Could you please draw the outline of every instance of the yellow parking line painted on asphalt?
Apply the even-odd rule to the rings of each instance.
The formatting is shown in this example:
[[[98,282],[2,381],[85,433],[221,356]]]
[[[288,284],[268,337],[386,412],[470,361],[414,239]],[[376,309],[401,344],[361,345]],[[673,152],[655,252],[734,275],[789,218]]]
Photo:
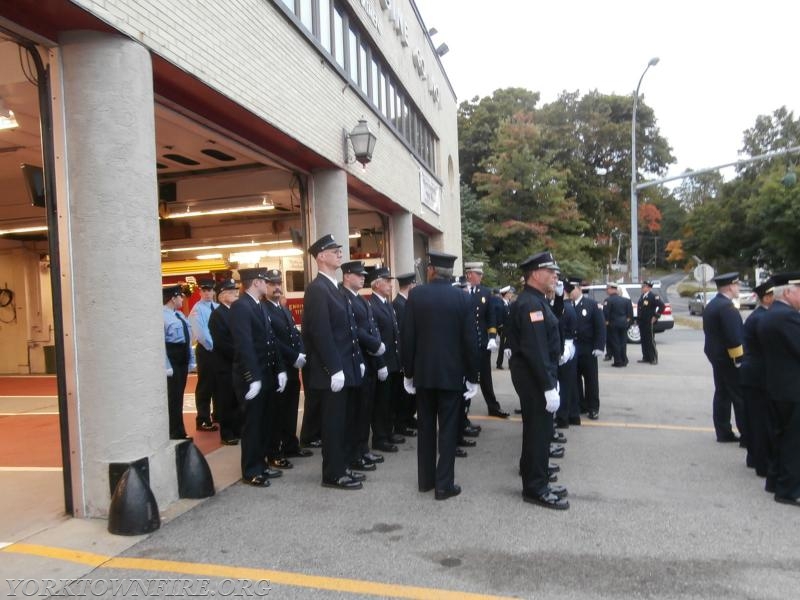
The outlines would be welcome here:
[[[33,544],[15,543],[0,550],[0,551],[74,562],[97,568],[127,569],[233,579],[268,580],[271,586],[282,585],[384,597],[388,598],[465,600],[510,600],[511,597],[489,595],[368,581],[301,574],[289,572],[231,566],[152,559],[103,556],[95,553]]]
[[[602,427],[617,428],[640,429],[683,431],[700,432],[706,433],[715,431],[713,427],[688,426],[660,424],[635,423],[594,421],[583,420],[581,427]],[[470,415],[470,420],[500,420],[494,417]],[[512,417],[504,421],[521,422],[521,418],[517,417]]]

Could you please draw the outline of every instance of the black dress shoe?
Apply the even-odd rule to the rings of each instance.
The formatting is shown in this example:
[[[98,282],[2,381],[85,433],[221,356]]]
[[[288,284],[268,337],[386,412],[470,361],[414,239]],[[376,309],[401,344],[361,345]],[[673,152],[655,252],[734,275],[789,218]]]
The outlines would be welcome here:
[[[318,439],[319,440],[313,440],[307,443],[304,443],[303,446],[307,448],[321,448],[322,446],[322,440]]]
[[[728,443],[739,442],[740,438],[734,434],[730,434],[730,435],[717,438],[717,442],[722,443]]]
[[[455,451],[455,456],[458,457],[466,457],[469,455],[468,454],[463,448],[457,447]]]
[[[445,500],[449,498],[457,496],[461,493],[461,487],[455,483],[450,489],[444,490],[435,490],[435,500]]]
[[[588,414],[588,418],[591,420],[597,420],[599,417],[599,415],[597,411],[590,411]]]
[[[373,463],[383,463],[385,460],[382,455],[371,452],[366,452],[362,457],[365,461]]]
[[[581,424],[581,418],[579,417],[569,417],[568,421],[570,425],[580,426]]]
[[[238,445],[240,441],[239,438],[229,438],[231,439],[227,439],[221,440],[221,444],[224,445],[229,446],[233,446]]]
[[[559,432],[554,432],[551,442],[558,443],[562,444],[567,442],[567,438],[566,437],[563,433]]]
[[[467,417],[466,422],[466,426],[469,427],[476,429],[478,432],[482,432],[482,427],[478,424],[471,422]]]
[[[551,483],[558,481],[558,477],[557,474],[553,473],[552,474],[548,474],[548,481]]]
[[[500,370],[502,370],[505,368],[501,365],[496,365],[496,368]]]
[[[373,463],[368,463],[362,458],[358,458],[360,459],[355,460],[349,464],[349,469],[356,471],[374,471],[378,467]]]
[[[475,438],[479,437],[480,433],[476,428],[467,426],[462,431],[462,436],[465,437],[475,437]]]
[[[278,469],[292,469],[293,465],[288,459],[284,458],[275,458],[268,461],[269,466]]]
[[[281,470],[271,468],[267,466],[262,473],[263,476],[269,479],[281,477],[283,474]]]
[[[470,440],[462,437],[458,442],[457,445],[463,447],[475,447],[477,443],[473,440]]]
[[[636,363],[649,363],[652,361],[642,359],[640,359],[636,361],[638,362]]]
[[[569,508],[569,502],[559,497],[555,494],[549,492],[538,496],[523,494],[523,500],[526,502],[553,509],[560,510],[565,510]]]
[[[396,445],[387,443],[386,441],[381,443],[373,444],[373,449],[383,452],[394,453],[399,451]]]
[[[409,437],[417,437],[417,431],[411,428],[405,428],[399,429],[397,433],[402,436]]]
[[[564,446],[560,446],[550,445],[549,456],[551,458],[561,458],[565,455],[565,451],[563,447]]]
[[[610,361],[612,360],[612,356],[604,356],[603,361],[605,362]]]
[[[199,431],[203,431],[208,432],[218,431],[219,427],[215,424],[206,422],[203,422],[196,425],[196,429]]]
[[[298,449],[290,451],[284,452],[285,456],[292,458],[308,457],[313,456],[314,453],[310,450],[302,448],[298,448]]]
[[[346,467],[345,472],[346,476],[350,477],[353,481],[363,482],[367,478],[365,474],[356,472]]]
[[[627,366],[624,364],[626,363],[612,363],[611,367],[615,367],[619,368]]]
[[[514,413],[518,415],[520,415],[522,414],[522,410],[520,409],[514,409]]]
[[[650,364],[654,365],[658,365],[658,361],[657,359],[650,362],[652,363]]]
[[[406,441],[404,437],[396,434],[392,434],[387,437],[390,444],[402,444]]]
[[[491,416],[499,418],[507,418],[511,415],[507,412],[498,407],[496,408],[490,409],[488,414]]]
[[[270,483],[267,477],[263,475],[258,475],[248,478],[243,478],[242,480],[245,484],[256,487],[269,487]]]
[[[800,507],[800,498],[794,498],[782,497],[775,495],[774,500],[779,503],[785,504],[797,507]]]
[[[346,490],[357,490],[362,489],[363,485],[360,481],[356,481],[346,475],[334,481],[327,481],[323,480],[321,485],[324,487]]]
[[[568,491],[566,487],[562,485],[552,485],[554,486],[549,486],[549,490],[551,494],[555,495],[559,498],[564,498],[568,496]]]
[[[548,466],[548,475],[553,475],[551,474],[557,473],[561,470],[559,465],[553,463],[549,463]]]
[[[555,427],[559,429],[568,429],[569,427],[569,421],[566,419],[557,418],[555,421]]]
[[[435,486],[433,485],[429,485],[431,486],[419,486],[419,492],[424,493],[428,492],[434,489]]]

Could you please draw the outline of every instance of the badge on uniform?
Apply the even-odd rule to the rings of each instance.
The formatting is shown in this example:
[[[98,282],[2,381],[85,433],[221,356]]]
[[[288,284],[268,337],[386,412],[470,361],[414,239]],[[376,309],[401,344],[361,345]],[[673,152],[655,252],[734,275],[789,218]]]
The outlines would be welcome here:
[[[582,311],[582,316],[586,317],[587,315],[588,314],[586,309],[584,308]]]
[[[486,302],[486,298],[482,296],[481,299],[481,303],[485,303]]]
[[[544,321],[544,315],[542,311],[534,311],[529,313],[530,318],[531,322],[535,323],[536,322],[540,322]]]
[[[647,301],[646,299],[643,303],[644,306],[647,306],[649,303],[648,299]]]

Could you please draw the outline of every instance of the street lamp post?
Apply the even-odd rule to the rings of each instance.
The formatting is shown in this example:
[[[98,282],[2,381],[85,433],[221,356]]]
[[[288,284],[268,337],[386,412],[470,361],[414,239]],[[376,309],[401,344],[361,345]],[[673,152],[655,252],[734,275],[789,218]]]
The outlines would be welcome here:
[[[631,279],[633,283],[638,283],[639,275],[638,244],[638,208],[637,185],[636,154],[636,118],[639,90],[643,79],[647,71],[651,66],[655,66],[659,61],[658,56],[650,59],[638,82],[633,99],[633,104],[631,134],[631,244]]]

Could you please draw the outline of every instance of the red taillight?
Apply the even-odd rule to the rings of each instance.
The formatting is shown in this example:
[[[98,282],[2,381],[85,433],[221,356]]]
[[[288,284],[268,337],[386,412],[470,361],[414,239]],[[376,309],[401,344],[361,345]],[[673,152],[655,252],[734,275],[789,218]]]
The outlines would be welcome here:
[[[672,313],[672,311],[670,303],[665,303],[664,310],[662,314],[667,315],[671,315]]]

